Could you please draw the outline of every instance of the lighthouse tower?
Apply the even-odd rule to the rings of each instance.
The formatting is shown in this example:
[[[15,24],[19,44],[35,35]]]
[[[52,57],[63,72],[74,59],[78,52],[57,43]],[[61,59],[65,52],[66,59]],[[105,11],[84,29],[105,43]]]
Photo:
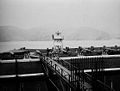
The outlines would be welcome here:
[[[56,33],[52,35],[53,43],[53,50],[57,52],[60,51],[64,50],[63,49],[63,43],[62,42],[64,38],[61,34],[61,32],[57,31]]]

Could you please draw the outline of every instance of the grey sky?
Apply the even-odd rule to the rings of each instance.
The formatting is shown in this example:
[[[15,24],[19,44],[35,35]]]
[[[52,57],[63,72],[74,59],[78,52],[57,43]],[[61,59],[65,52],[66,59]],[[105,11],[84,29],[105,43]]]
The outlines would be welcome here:
[[[6,25],[10,25],[19,27],[24,28],[43,27],[50,27],[57,28],[61,27],[62,29],[72,27],[72,28],[86,27],[90,27],[103,31],[107,32],[111,34],[116,34],[120,33],[120,0],[0,0],[0,24],[1,26]]]

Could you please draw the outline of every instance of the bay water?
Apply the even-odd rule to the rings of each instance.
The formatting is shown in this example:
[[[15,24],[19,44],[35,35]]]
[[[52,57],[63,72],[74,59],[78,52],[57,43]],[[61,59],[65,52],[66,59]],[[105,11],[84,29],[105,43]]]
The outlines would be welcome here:
[[[0,42],[0,52],[3,52],[15,49],[18,49],[22,47],[30,48],[35,49],[41,49],[52,48],[53,45],[53,41],[10,41],[8,42]],[[80,40],[68,41],[64,40],[63,43],[63,47],[67,47],[74,48],[79,46],[84,47],[85,47],[96,46],[94,47],[104,46],[104,45],[109,47],[110,46],[116,46],[114,45],[120,46],[120,40],[116,39],[112,39],[114,40]]]

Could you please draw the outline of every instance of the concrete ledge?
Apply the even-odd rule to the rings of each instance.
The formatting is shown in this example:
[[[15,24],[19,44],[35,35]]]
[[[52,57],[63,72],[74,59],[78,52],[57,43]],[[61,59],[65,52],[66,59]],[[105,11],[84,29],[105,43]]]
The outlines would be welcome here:
[[[44,73],[32,73],[30,74],[18,74],[18,77],[24,77],[37,76],[44,76]],[[0,78],[12,78],[17,76],[14,74],[12,75],[1,75]]]

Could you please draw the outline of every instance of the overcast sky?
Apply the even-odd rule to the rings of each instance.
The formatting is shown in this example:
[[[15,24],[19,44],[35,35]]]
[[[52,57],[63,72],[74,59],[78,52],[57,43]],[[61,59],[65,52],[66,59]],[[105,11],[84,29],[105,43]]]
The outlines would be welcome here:
[[[35,27],[52,27],[54,28],[58,27],[62,28],[62,29],[71,27],[74,28],[85,27],[89,27],[94,28],[101,31],[104,31],[111,34],[116,34],[120,33],[120,0],[0,0],[0,26],[7,25],[15,26],[27,29]]]

